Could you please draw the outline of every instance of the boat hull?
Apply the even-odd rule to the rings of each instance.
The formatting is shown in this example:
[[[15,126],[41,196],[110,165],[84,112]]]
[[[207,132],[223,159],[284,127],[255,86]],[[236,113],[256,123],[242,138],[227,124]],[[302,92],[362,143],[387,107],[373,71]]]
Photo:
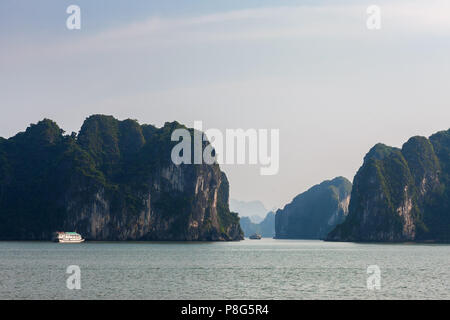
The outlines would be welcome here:
[[[77,243],[81,243],[85,241],[85,239],[75,240],[67,240],[59,239],[59,241],[57,242],[62,243],[71,243],[75,244]]]

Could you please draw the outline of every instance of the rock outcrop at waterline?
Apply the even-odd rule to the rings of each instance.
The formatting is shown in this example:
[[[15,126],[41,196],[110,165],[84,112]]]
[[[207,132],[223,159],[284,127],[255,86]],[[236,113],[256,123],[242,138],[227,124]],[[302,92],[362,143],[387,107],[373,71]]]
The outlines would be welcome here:
[[[75,230],[89,240],[237,240],[244,238],[237,214],[230,211],[228,206],[229,188],[226,176],[220,169],[218,164],[173,165],[170,157],[172,148],[176,143],[171,141],[171,134],[173,130],[182,126],[176,122],[165,124],[161,129],[148,125],[140,125],[134,120],[119,121],[110,116],[96,115],[87,118],[78,134],[66,135],[53,121],[46,119],[30,126],[27,130],[9,139],[0,138],[0,240],[48,240],[55,230]]]
[[[338,224],[345,220],[348,211],[348,207],[352,185],[345,177],[338,177],[332,180],[328,180],[314,186],[305,192],[298,195],[288,204],[282,209],[277,210],[275,220],[275,226],[276,238],[291,239],[324,239],[329,232]]]
[[[375,145],[364,158],[364,163],[355,176],[353,186],[348,216],[344,223],[338,226],[328,235],[327,240],[340,241],[386,241],[390,242],[407,241],[439,241],[446,242],[450,241],[450,129],[432,135],[429,139],[417,136],[410,139],[399,149],[380,144]]]

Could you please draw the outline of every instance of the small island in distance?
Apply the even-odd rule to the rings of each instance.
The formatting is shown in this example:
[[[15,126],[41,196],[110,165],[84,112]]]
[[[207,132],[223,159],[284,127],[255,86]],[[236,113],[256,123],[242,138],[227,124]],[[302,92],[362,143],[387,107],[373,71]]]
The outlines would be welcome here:
[[[288,204],[282,209],[277,210],[275,220],[275,229],[276,233],[275,237],[279,239],[324,239],[331,230],[344,221],[348,213],[348,209],[352,185],[350,181],[343,177],[337,177],[314,186],[305,192],[298,195]]]

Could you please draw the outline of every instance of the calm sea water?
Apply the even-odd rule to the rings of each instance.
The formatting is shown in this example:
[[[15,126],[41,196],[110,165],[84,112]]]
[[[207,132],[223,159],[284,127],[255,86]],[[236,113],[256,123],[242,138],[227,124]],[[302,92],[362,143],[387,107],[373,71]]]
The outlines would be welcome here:
[[[7,299],[450,299],[450,245],[328,243],[330,242],[262,239],[225,243],[179,243],[89,242],[82,244],[61,244],[46,242],[0,242],[0,299]],[[69,290],[66,286],[66,268],[70,265],[78,265],[81,270],[81,290]],[[368,265],[378,265],[381,272],[381,290],[367,290]]]

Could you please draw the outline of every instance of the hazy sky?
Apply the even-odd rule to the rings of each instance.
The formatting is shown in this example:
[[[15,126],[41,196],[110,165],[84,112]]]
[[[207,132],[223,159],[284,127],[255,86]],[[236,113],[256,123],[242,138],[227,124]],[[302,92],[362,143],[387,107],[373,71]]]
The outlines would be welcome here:
[[[224,166],[231,185],[231,197],[241,200],[260,200],[269,208],[283,206],[297,194],[324,180],[342,175],[352,180],[366,152],[378,141],[398,147],[412,135],[428,135],[450,127],[450,1],[342,1],[222,0],[94,1],[35,1],[1,0],[0,9],[0,136],[9,137],[45,117],[53,119],[67,132],[78,131],[84,119],[94,113],[112,114],[120,119],[131,118],[160,127],[166,121],[176,120],[192,127],[195,120],[202,120],[204,128],[280,128],[280,170],[277,176],[259,176],[259,166]],[[81,6],[81,30],[70,31],[66,27],[66,9],[71,3]],[[366,28],[366,8],[373,3],[381,7],[381,30],[371,31]]]

